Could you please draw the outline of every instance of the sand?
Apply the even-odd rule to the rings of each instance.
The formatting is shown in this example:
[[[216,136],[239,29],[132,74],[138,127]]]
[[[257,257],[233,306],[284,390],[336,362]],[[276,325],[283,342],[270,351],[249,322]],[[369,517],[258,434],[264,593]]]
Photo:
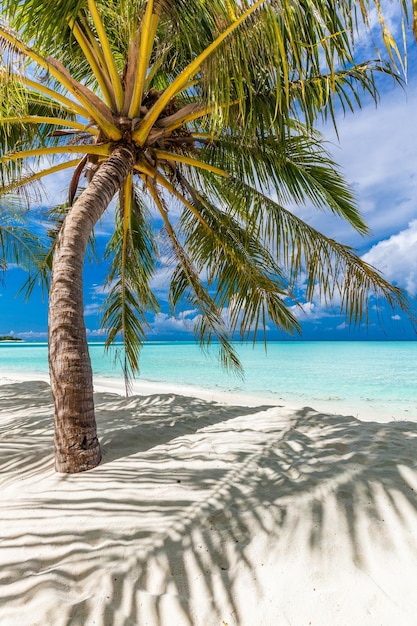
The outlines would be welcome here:
[[[263,405],[247,406],[170,393],[154,393],[126,398],[112,392],[96,393],[96,410],[104,462],[95,470],[77,475],[59,475],[53,469],[51,392],[45,381],[3,384],[0,388],[0,626],[332,626],[409,626],[417,624],[417,415],[408,421],[360,421],[347,415],[319,413],[312,408]]]

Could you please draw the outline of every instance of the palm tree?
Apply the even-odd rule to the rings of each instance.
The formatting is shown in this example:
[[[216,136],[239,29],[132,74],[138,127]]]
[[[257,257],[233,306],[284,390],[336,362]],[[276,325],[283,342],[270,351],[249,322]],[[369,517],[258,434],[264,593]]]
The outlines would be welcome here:
[[[302,273],[307,273],[307,297],[317,294],[327,302],[338,292],[342,309],[351,321],[363,318],[370,294],[384,296],[392,306],[409,307],[405,297],[347,247],[321,234],[285,207],[304,202],[344,217],[360,234],[368,232],[350,192],[313,125],[319,115],[334,117],[335,105],[354,110],[364,92],[377,99],[375,73],[395,74],[392,65],[378,61],[355,64],[352,50],[356,16],[354,3],[280,2],[273,0],[105,0],[4,0],[0,36],[2,46],[0,135],[1,147],[1,185],[3,197],[22,201],[33,185],[50,173],[66,170],[72,173],[68,203],[57,216],[50,250],[35,265],[44,275],[52,262],[49,302],[49,365],[55,408],[56,470],[75,473],[97,466],[101,457],[94,415],[92,375],[83,316],[82,269],[89,237],[115,195],[118,199],[114,230],[107,252],[111,261],[103,323],[108,332],[108,343],[122,335],[126,374],[137,371],[139,351],[147,330],[147,315],[159,307],[150,285],[159,249],[151,227],[151,208],[163,221],[163,238],[173,263],[169,300],[173,309],[188,300],[200,313],[194,332],[202,345],[216,338],[224,366],[240,368],[230,337],[237,331],[243,339],[270,323],[292,333],[300,328],[290,306],[298,301],[294,289]],[[170,202],[175,201],[182,209],[179,220],[170,216]],[[397,50],[391,37],[383,30],[392,61]],[[79,188],[83,173],[88,183],[85,189]],[[363,21],[368,17],[361,3]]]

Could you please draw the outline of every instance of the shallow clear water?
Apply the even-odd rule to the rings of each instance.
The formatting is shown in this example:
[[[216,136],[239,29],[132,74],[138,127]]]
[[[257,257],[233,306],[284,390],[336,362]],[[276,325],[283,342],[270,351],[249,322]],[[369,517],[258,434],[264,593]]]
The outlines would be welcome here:
[[[269,342],[266,354],[263,345],[239,345],[238,350],[245,372],[244,380],[225,372],[218,363],[215,346],[206,355],[195,344],[187,342],[152,342],[145,345],[141,354],[141,368],[139,379],[156,382],[184,385],[217,391],[227,391],[242,395],[252,395],[275,401],[280,399],[317,408],[335,407],[352,413],[359,412],[365,407],[400,418],[417,417],[417,342]],[[46,343],[0,343],[0,377],[15,374],[48,374]],[[122,378],[121,366],[114,362],[114,353],[105,354],[103,343],[91,343],[90,348],[94,374],[99,377]]]

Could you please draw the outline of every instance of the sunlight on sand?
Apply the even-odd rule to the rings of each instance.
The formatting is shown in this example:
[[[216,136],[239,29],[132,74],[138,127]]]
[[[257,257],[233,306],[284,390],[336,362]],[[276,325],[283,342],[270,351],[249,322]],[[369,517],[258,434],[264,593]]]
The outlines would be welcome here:
[[[1,487],[0,626],[197,626],[356,625],[410,626],[416,624],[417,536],[417,424],[411,421],[384,423],[319,413],[310,408],[296,409],[269,405],[250,407],[216,403],[172,393],[125,398],[113,393],[96,393],[97,422],[103,449],[103,463],[93,471],[76,475],[57,475],[53,470],[52,402],[46,382],[23,382],[0,386],[0,483]]]

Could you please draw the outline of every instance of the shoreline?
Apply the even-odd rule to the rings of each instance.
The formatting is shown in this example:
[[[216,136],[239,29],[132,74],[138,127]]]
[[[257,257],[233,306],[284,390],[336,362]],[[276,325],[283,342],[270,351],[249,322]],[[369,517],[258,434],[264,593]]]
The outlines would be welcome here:
[[[405,421],[417,422],[417,410],[386,405],[382,401],[378,404],[364,400],[350,401],[332,398],[327,400],[311,398],[302,400],[278,396],[271,393],[245,393],[215,389],[203,388],[195,386],[136,379],[132,383],[129,396],[147,396],[165,394],[172,394],[185,397],[190,397],[226,405],[253,407],[266,404],[291,410],[300,410],[304,408],[309,408],[316,412],[353,417],[363,422],[375,421],[381,423]],[[95,393],[104,392],[113,393],[119,396],[126,397],[124,380],[121,378],[94,376],[93,381]],[[5,374],[0,371],[0,386],[17,382],[41,381],[50,384],[49,375],[40,373],[30,372],[24,373],[18,372]]]

